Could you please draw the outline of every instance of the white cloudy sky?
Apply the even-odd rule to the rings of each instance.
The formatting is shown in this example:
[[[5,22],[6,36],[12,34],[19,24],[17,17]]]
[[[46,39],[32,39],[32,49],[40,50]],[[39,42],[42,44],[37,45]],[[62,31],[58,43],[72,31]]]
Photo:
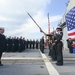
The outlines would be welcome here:
[[[35,20],[43,30],[47,33],[48,33],[48,24],[47,13],[51,12],[49,10],[49,5],[51,5],[52,1],[53,0],[0,0],[0,27],[4,27],[5,29],[5,35],[8,36],[22,36],[27,38],[25,39],[29,38],[27,39],[38,39],[44,34],[40,33],[40,30],[39,29],[27,14],[26,11],[30,13]],[[50,21],[51,29],[50,29],[52,32],[54,26],[56,29],[56,25],[57,26],[59,21],[61,20],[63,13],[58,14],[50,15]],[[47,9],[48,6],[48,11]]]

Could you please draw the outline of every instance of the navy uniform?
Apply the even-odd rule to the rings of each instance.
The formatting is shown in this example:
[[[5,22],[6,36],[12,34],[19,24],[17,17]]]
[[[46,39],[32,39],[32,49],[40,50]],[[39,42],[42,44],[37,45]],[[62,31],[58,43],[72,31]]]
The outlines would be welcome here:
[[[48,36],[48,40],[46,41],[48,41],[49,53],[48,55],[51,56],[52,44],[52,35],[48,34],[50,35],[47,34],[46,36]]]
[[[16,50],[18,53],[19,47],[19,37],[17,37],[16,40]]]
[[[33,46],[33,50],[35,47],[35,40],[32,41]]]
[[[12,50],[12,40],[10,35],[9,38],[7,40],[7,52],[11,52]]]
[[[39,42],[40,41],[36,40],[36,49],[38,49]]]
[[[16,43],[16,37],[14,37],[12,41],[13,47],[12,46],[13,52],[16,52],[16,45],[17,41]]]
[[[40,51],[41,49],[41,38],[40,40]]]
[[[72,46],[73,42],[70,37],[67,41],[68,46],[69,50],[69,53],[73,53],[73,51]]]
[[[48,55],[51,56],[51,46],[52,44],[50,38],[48,41],[49,53]]]
[[[31,38],[29,42],[30,48],[31,50],[32,45],[32,41]]]
[[[54,45],[56,45],[56,49],[57,57],[57,61],[56,65],[61,66],[59,65],[63,65],[63,59],[62,46],[63,46],[62,39],[63,35],[62,30],[59,26],[56,30],[57,30],[55,43],[51,44]]]
[[[19,39],[19,47],[18,51],[21,52],[23,51],[23,44],[22,35]]]
[[[41,40],[41,52],[44,53],[44,35]]]
[[[56,61],[57,59],[56,49],[56,45],[54,45],[53,47],[52,45],[51,56],[53,61]],[[52,43],[56,42],[55,41],[55,36],[53,34],[52,39]]]
[[[8,37],[6,37],[6,51],[4,52],[8,52]]]
[[[0,28],[0,66],[4,66],[3,65],[1,62],[2,53],[3,53],[5,49],[4,50],[6,43],[6,38],[4,34],[3,36],[4,30],[4,28]]]
[[[26,45],[26,49],[28,49],[29,41],[27,38]]]
[[[25,50],[26,42],[24,37],[23,40],[23,50]]]

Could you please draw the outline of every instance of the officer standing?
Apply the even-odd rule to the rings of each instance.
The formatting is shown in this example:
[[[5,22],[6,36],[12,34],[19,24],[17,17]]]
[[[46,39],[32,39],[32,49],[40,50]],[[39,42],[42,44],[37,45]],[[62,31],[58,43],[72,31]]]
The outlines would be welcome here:
[[[69,53],[73,53],[72,44],[73,42],[70,37],[67,41],[68,47],[69,49]]]
[[[11,52],[12,50],[12,40],[10,35],[9,38],[7,40],[7,45],[8,47],[7,50],[8,48],[7,52]]]
[[[1,62],[2,53],[4,52],[4,48],[6,44],[5,41],[6,43],[6,38],[4,34],[3,35],[4,31],[4,28],[0,28],[0,66],[4,66],[3,65]]]
[[[39,42],[37,38],[36,43],[36,49],[38,49]]]
[[[20,36],[19,41],[19,50],[17,51],[22,52],[23,50],[23,43],[22,36]]]
[[[40,52],[41,50],[41,38],[40,40]]]
[[[41,52],[44,53],[44,35],[41,40]]]
[[[30,48],[28,46],[29,44],[29,40],[27,38],[26,43],[26,49]]]
[[[13,48],[12,46],[13,52],[16,52],[16,38],[15,36],[12,40]]]
[[[54,43],[52,44],[53,46],[56,45],[57,58],[57,62],[56,65],[61,66],[59,65],[63,65],[63,57],[62,48],[63,44],[61,40],[62,40],[63,35],[62,30],[59,26],[56,30],[57,31],[56,34],[56,39]]]
[[[53,61],[56,61],[57,60],[56,49],[56,45],[54,45],[53,47],[52,45],[51,56]],[[56,42],[55,41],[55,36],[53,34],[52,39],[52,43]]]
[[[35,40],[33,39],[32,43],[33,45],[33,50],[35,47]]]
[[[48,55],[51,56],[51,55],[52,43],[51,36],[48,36],[48,41],[49,53]]]
[[[24,37],[23,40],[23,50],[25,50],[26,42]]]
[[[30,45],[30,50],[32,47],[32,40],[30,39],[29,43]]]

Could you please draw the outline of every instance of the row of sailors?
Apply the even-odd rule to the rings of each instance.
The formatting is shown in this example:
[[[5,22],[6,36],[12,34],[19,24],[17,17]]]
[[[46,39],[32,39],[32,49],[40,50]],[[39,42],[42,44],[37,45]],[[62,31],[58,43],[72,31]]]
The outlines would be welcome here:
[[[34,50],[34,48],[38,49],[39,43],[39,41],[38,40],[34,41],[36,40],[31,41],[33,40],[27,40],[29,39],[25,40],[26,39],[21,37],[19,38],[20,37],[15,38],[17,37],[12,38],[10,35],[7,39],[6,37],[6,45],[5,49],[6,47],[6,52],[17,52],[15,51],[21,52],[26,49],[30,49],[33,48]]]
[[[17,52],[15,51],[21,52],[27,48],[31,47],[29,48],[31,48],[33,44],[33,49],[35,44],[36,44],[36,48],[38,48],[38,45],[39,41],[38,40],[36,41],[34,40],[33,42],[30,40],[31,41],[25,40],[25,38],[20,37],[19,39],[18,37],[16,38],[17,37],[11,38],[12,37],[6,38],[7,37],[3,34],[4,32],[4,28],[0,28],[0,66],[3,66],[2,62],[1,64],[1,59],[3,52]],[[29,45],[31,46],[28,46]]]

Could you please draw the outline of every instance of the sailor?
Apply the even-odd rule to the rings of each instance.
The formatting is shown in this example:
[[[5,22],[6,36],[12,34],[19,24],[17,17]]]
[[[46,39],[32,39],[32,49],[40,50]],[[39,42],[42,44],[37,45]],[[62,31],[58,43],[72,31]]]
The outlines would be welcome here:
[[[35,43],[36,45],[36,49],[40,48],[39,47],[39,43],[38,38]]]
[[[0,66],[4,66],[3,65],[1,62],[2,53],[4,52],[6,43],[6,38],[4,34],[3,35],[4,31],[4,28],[0,28]]]
[[[33,45],[33,50],[35,47],[35,40],[33,39],[32,43]]]
[[[63,56],[62,49],[63,45],[62,40],[63,35],[62,28],[61,27],[57,27],[56,30],[56,34],[55,38],[56,38],[55,42],[52,44],[53,46],[56,45],[56,49],[57,57],[57,61],[56,65],[61,66],[59,65],[63,65]]]
[[[41,52],[44,53],[44,36],[42,36],[41,43]]]

